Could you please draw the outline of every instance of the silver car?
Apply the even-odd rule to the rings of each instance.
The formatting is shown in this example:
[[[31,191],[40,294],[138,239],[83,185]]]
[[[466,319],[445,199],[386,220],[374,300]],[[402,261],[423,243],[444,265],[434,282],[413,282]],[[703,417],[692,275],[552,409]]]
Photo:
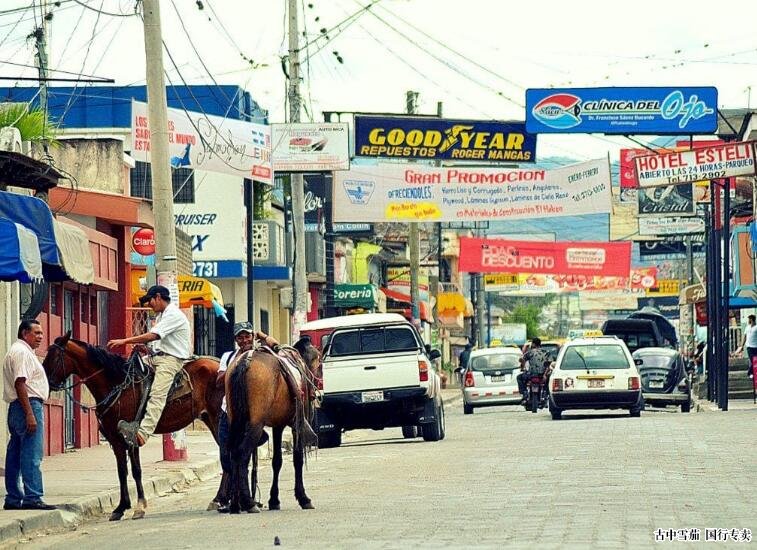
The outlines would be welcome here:
[[[521,352],[516,348],[504,347],[475,350],[471,352],[467,368],[463,373],[463,404],[464,414],[472,414],[475,407],[519,404],[522,397],[518,391],[517,376],[520,372],[520,362]]]

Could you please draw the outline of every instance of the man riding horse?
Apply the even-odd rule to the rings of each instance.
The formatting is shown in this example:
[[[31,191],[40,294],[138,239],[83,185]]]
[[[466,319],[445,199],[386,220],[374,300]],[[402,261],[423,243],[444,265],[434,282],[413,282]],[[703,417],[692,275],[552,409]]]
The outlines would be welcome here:
[[[138,418],[131,422],[122,419],[118,424],[118,430],[130,447],[143,446],[154,432],[163,411],[172,382],[190,356],[190,326],[188,320],[176,305],[172,303],[169,290],[165,286],[156,285],[149,288],[146,294],[139,299],[141,305],[148,305],[157,315],[156,324],[146,333],[123,339],[110,340],[107,344],[108,349],[130,344],[151,344],[155,355],[152,360],[155,374],[146,408],[141,424]]]

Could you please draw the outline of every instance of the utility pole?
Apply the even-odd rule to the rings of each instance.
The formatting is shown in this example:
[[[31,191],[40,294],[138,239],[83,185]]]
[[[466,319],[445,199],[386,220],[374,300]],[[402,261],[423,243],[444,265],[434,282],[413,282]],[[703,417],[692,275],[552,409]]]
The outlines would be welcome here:
[[[305,254],[304,207],[304,182],[302,173],[292,173],[290,181],[294,245],[294,301],[292,335],[293,341],[298,339],[301,325],[306,322],[308,289],[307,284]],[[289,53],[288,58],[289,80],[288,92],[289,108],[289,122],[294,123],[300,122],[301,107],[300,102],[300,74],[298,10],[296,0],[288,0],[288,15],[289,27],[288,31]]]
[[[419,231],[418,222],[411,221],[409,231],[408,239],[410,259],[410,300],[412,304],[412,313],[414,322],[420,319],[419,302],[420,302],[419,293]],[[416,114],[419,93],[412,91],[406,91],[406,114]]]
[[[166,93],[164,80],[163,49],[159,0],[143,0],[144,37],[146,60],[146,74],[148,98],[148,123],[150,134],[150,154],[153,200],[152,206],[155,221],[156,251],[155,258],[158,284],[167,287],[170,291],[172,303],[178,304],[179,300],[177,278],[177,266],[173,194],[169,153],[169,136]],[[163,460],[187,460],[186,440],[182,429],[175,438],[170,434],[163,434]]]
[[[42,0],[41,5],[42,16],[40,26],[36,29],[34,34],[37,52],[37,59],[39,82],[39,105],[46,118],[48,110],[47,75],[48,60],[47,51],[47,0]]]

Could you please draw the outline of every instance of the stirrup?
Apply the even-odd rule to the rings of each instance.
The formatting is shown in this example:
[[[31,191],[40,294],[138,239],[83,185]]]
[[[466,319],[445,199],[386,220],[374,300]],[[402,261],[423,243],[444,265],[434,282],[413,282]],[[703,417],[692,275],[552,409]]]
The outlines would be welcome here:
[[[120,420],[117,425],[118,432],[119,432],[129,447],[134,448],[139,446],[137,439],[137,432],[139,427],[139,423],[135,421],[133,422],[128,422],[125,420]]]

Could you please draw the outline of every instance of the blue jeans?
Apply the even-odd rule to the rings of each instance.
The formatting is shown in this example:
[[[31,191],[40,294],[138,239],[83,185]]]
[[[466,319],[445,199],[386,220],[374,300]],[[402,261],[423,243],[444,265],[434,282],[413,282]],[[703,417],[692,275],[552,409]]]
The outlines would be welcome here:
[[[231,461],[227,443],[228,443],[229,428],[228,417],[225,412],[221,411],[219,420],[218,433],[220,456],[220,460],[223,472],[231,473]]]
[[[42,500],[43,492],[42,474],[40,468],[43,456],[44,416],[43,403],[37,399],[30,399],[30,404],[37,423],[36,431],[31,434],[27,433],[26,416],[19,400],[15,400],[10,404],[8,412],[8,425],[10,437],[6,453],[5,470],[5,486],[6,492],[5,503],[11,506],[19,506],[24,502],[37,502]]]

